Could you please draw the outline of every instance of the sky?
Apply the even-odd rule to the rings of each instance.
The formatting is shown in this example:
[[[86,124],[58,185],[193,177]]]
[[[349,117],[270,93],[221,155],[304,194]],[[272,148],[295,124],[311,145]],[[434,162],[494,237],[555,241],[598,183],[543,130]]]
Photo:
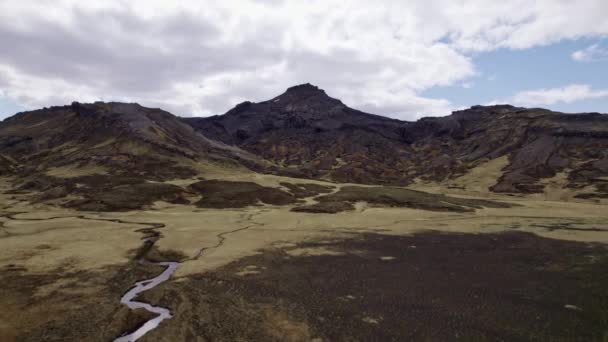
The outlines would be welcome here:
[[[608,1],[604,0],[394,0],[241,0],[203,1],[117,0],[91,1],[59,0],[0,1],[0,120],[20,111],[79,102],[108,101],[137,102],[148,107],[159,107],[181,116],[205,116],[223,113],[244,100],[258,102],[275,97],[292,85],[310,82],[353,108],[405,120],[415,120],[421,117],[447,115],[452,111],[472,106],[505,103],[529,107],[542,107],[565,112],[608,112]]]

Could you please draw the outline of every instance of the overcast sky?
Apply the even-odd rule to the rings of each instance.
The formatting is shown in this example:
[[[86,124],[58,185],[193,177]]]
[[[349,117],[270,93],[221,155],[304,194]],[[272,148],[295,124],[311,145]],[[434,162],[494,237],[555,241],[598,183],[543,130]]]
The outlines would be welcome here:
[[[452,110],[477,104],[508,103],[524,106],[540,106],[569,112],[588,111],[608,112],[608,1],[604,0],[420,0],[372,1],[338,0],[176,1],[134,0],[75,1],[69,0],[25,1],[0,0],[0,119],[21,110],[67,104],[73,101],[127,101],[162,108],[183,116],[203,116],[223,113],[243,100],[260,101],[274,97],[292,85],[311,82],[352,107],[379,114],[410,120],[429,115],[448,115]]]

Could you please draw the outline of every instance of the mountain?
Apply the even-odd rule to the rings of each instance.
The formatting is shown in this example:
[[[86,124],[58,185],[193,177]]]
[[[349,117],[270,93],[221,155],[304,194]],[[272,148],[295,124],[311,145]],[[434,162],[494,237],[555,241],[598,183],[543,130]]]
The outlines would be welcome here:
[[[254,166],[257,158],[241,150],[210,140],[194,130],[175,116],[162,110],[143,107],[137,104],[107,103],[80,104],[76,102],[68,106],[54,107],[20,113],[0,123],[0,159],[3,165],[0,169],[0,173],[15,173],[18,169],[21,176],[71,167],[103,169],[112,174],[138,176],[154,180],[162,180],[195,176],[197,172],[193,166],[202,161],[233,162],[244,161]]]
[[[255,170],[264,170],[266,166],[263,160],[236,147],[211,140],[196,131],[177,117],[163,110],[143,107],[137,104],[115,103],[104,103],[82,104],[76,102],[68,106],[54,107],[20,113],[0,123],[0,175],[9,175],[13,194],[26,194],[30,202],[45,202],[86,211],[109,211],[136,210],[160,201],[182,204],[190,203],[190,198],[197,195],[181,187],[164,181],[199,177],[209,169],[225,171],[245,166]]]
[[[564,114],[541,109],[529,109],[502,105],[488,107],[476,106],[466,110],[458,111],[447,117],[426,118],[407,126],[403,131],[402,139],[415,151],[413,160],[420,165],[415,175],[425,177],[420,171],[426,172],[426,179],[439,180],[457,176],[483,163],[502,157],[508,157],[508,163],[502,170],[502,175],[490,189],[496,192],[532,193],[543,192],[544,186],[541,180],[554,177],[559,173],[566,173],[565,187],[582,188],[594,184],[602,193],[608,193],[606,179],[601,178],[608,176],[608,116],[596,113],[576,114]]]
[[[146,191],[181,201],[182,188],[158,189],[148,183],[183,178],[205,177],[205,167],[210,165],[221,168],[246,167],[254,171],[295,177],[320,179],[348,183],[407,185],[423,182],[466,187],[459,179],[489,177],[482,190],[509,193],[542,193],[547,185],[572,190],[581,198],[608,198],[608,115],[595,113],[567,114],[534,108],[520,108],[507,105],[477,106],[442,117],[423,118],[413,123],[356,111],[312,84],[303,84],[288,89],[281,95],[261,103],[243,102],[225,114],[204,118],[180,118],[160,109],[147,108],[137,104],[111,103],[74,104],[20,113],[0,123],[0,175],[16,175],[17,189],[31,187],[48,192],[45,196],[58,197],[89,185],[93,192],[82,195],[108,193],[109,186],[117,192],[114,200],[122,196],[128,185],[148,181]]]
[[[375,183],[390,183],[395,184],[403,181],[402,173],[406,170],[407,159],[404,155],[406,145],[400,140],[401,130],[407,123],[381,116],[365,113],[348,107],[338,100],[330,97],[322,90],[310,84],[304,84],[290,88],[284,93],[270,100],[259,103],[243,102],[223,115],[206,118],[189,118],[183,119],[198,131],[213,139],[237,146],[271,161],[284,168],[283,172],[296,176],[328,179],[344,182]]]
[[[490,161],[505,158],[508,162],[490,190],[497,192],[533,193],[544,191],[543,179],[554,177],[563,172],[568,174],[563,186],[580,189],[596,185],[599,197],[608,195],[608,116],[596,113],[576,114],[564,114],[541,109],[520,108],[507,105],[491,106],[477,106],[442,117],[424,118],[415,122],[407,122],[361,112],[348,107],[340,101],[332,98],[316,86],[304,84],[290,88],[284,93],[270,100],[258,103],[244,102],[222,115],[205,118],[185,118],[185,122],[209,137],[236,146],[274,162],[290,171],[292,175],[346,182],[407,185],[417,180],[440,182],[456,178]]]

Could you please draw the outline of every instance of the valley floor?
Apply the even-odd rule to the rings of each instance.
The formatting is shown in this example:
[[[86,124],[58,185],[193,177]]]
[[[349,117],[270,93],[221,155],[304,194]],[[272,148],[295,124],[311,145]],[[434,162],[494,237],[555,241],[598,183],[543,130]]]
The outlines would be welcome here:
[[[109,341],[131,331],[151,317],[144,311],[131,311],[120,303],[120,298],[136,281],[156,276],[164,269],[151,263],[138,263],[135,256],[143,253],[142,236],[150,236],[149,228],[156,225],[160,237],[147,253],[149,260],[181,262],[170,280],[141,295],[141,300],[171,309],[174,316],[138,341],[227,341],[248,340],[273,341],[408,340],[527,340],[584,341],[608,339],[608,209],[603,203],[550,201],[526,197],[496,197],[501,201],[518,205],[510,208],[487,208],[462,213],[374,207],[362,202],[355,204],[355,211],[328,214],[292,212],[289,206],[253,206],[240,209],[205,209],[192,206],[158,203],[148,210],[104,213],[76,211],[22,201],[19,195],[0,194],[0,341]],[[268,178],[257,179],[264,186]]]

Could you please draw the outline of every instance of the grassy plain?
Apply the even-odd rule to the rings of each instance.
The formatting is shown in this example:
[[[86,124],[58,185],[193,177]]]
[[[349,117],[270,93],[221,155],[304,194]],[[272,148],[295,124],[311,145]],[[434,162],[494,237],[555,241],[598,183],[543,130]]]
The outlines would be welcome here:
[[[494,177],[500,165],[485,165],[491,169],[477,170],[474,176],[457,180],[461,188],[442,184],[417,184],[411,188],[464,199],[479,198],[513,205],[505,208],[483,207],[468,211],[438,211],[386,206],[360,201],[353,203],[354,210],[335,213],[311,213],[290,211],[301,203],[278,206],[260,203],[242,208],[215,209],[159,202],[143,210],[120,212],[95,212],[77,211],[43,203],[32,204],[25,201],[26,194],[6,194],[9,187],[6,179],[0,180],[0,282],[4,285],[0,297],[0,335],[3,341],[106,341],[140,324],[148,316],[142,312],[131,312],[119,303],[120,296],[137,280],[159,273],[159,268],[133,260],[142,245],[142,229],[152,224],[164,224],[151,254],[157,260],[176,258],[182,263],[170,281],[144,295],[144,299],[170,307],[176,316],[145,337],[141,341],[276,340],[304,340],[363,339],[376,329],[386,332],[386,338],[406,338],[402,330],[383,325],[399,316],[392,312],[382,312],[380,302],[365,302],[335,312],[337,302],[328,300],[320,291],[306,294],[320,302],[302,302],[290,297],[302,284],[284,277],[291,275],[312,286],[322,281],[345,282],[356,281],[357,269],[343,271],[341,279],[335,279],[336,269],[361,264],[360,272],[370,272],[379,266],[368,257],[387,263],[378,279],[402,272],[405,267],[435,268],[419,256],[406,261],[395,244],[387,245],[383,237],[394,237],[406,249],[415,244],[426,244],[436,234],[452,233],[464,251],[471,250],[482,266],[487,259],[508,265],[511,257],[518,260],[513,267],[530,268],[517,276],[528,276],[543,287],[543,281],[534,270],[555,265],[567,277],[570,271],[582,271],[581,279],[597,273],[594,262],[603,263],[605,246],[608,242],[608,212],[604,202],[576,200],[571,195],[513,196],[492,194],[482,191],[486,185],[483,175]],[[581,282],[564,282],[564,289],[541,298],[531,310],[536,313],[548,300],[556,312],[538,314],[553,326],[572,315],[578,320],[573,329],[592,329],[596,336],[581,332],[579,336],[601,338],[602,328],[608,330],[606,316],[584,306],[588,297],[571,304],[572,294],[586,289]],[[262,186],[289,191],[282,183],[323,185],[333,189],[329,196],[352,184],[339,184],[250,173],[240,170],[213,173],[207,167],[205,179],[254,182]],[[508,306],[514,300],[507,291],[496,291],[492,304],[494,326],[510,323],[501,319],[523,308],[501,310],[501,303]],[[338,296],[381,296],[383,286],[387,286],[387,300],[401,300],[392,285],[371,281],[368,294],[364,288],[351,289],[357,294],[334,294]],[[327,321],[310,321],[324,307],[328,313],[339,315],[335,326],[345,330],[364,321],[363,331],[353,330],[353,335],[344,335],[329,327]],[[504,232],[523,235],[522,242],[498,244],[479,249],[476,236],[503,239]],[[407,318],[418,323],[420,331],[429,331],[442,316],[427,317],[428,312],[412,310]],[[444,255],[445,272],[462,268],[463,264],[447,262],[449,256],[459,259],[444,238],[436,247],[436,255]],[[598,283],[589,294],[603,300],[608,283],[596,277]],[[522,324],[513,337],[532,339],[535,327]],[[496,283],[474,284],[456,275],[455,288],[462,290],[470,286],[496,286]],[[476,329],[471,336],[485,341],[495,335]],[[503,248],[521,250],[523,257],[516,253],[494,257]],[[416,305],[442,307],[431,296]],[[467,318],[488,309],[466,306]],[[521,260],[534,255],[536,248],[540,259],[529,265]],[[199,179],[172,181],[183,188]],[[574,254],[571,259],[559,257],[561,248]],[[474,277],[491,277],[491,270],[485,269]],[[318,203],[312,196],[301,200],[307,204]],[[272,282],[285,281],[285,288],[275,288]],[[333,283],[324,291],[336,291],[341,287]],[[326,264],[317,271],[309,262]],[[424,248],[425,255],[433,257],[433,248]],[[404,286],[422,286],[402,279]],[[355,314],[357,310],[368,310],[370,315]],[[505,331],[498,329],[496,334],[509,338]],[[256,317],[262,317],[262,325],[256,325]],[[575,305],[576,309],[563,309],[568,304]],[[446,282],[446,277],[428,278]],[[520,290],[527,291],[531,285],[527,283]],[[460,327],[453,332],[462,334],[464,328]],[[451,303],[445,310],[456,310]],[[563,340],[575,340],[572,334]],[[561,335],[539,335],[556,338]]]

